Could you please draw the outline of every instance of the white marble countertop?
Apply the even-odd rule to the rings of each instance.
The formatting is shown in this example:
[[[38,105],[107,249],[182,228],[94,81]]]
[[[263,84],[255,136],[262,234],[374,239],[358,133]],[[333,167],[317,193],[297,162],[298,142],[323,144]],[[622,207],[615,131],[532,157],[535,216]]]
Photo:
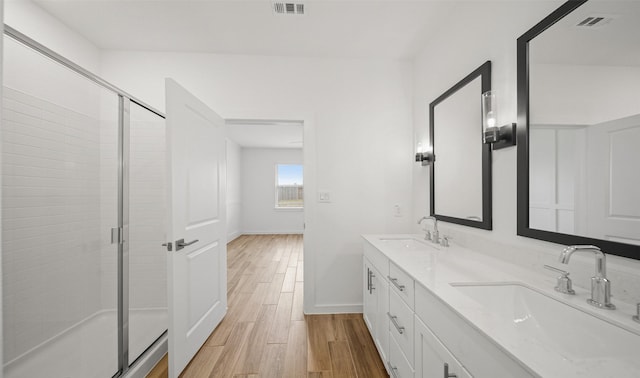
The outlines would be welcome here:
[[[586,299],[590,297],[589,291],[575,286],[576,296],[559,293],[554,290],[557,273],[544,275],[471,250],[452,243],[450,247],[442,247],[424,240],[427,250],[415,250],[391,247],[381,239],[411,238],[422,241],[422,235],[363,235],[363,238],[379,250],[394,263],[414,278],[416,282],[437,296],[463,319],[491,339],[497,346],[517,360],[530,371],[542,377],[640,377],[640,324],[633,322],[631,316],[635,310],[635,306],[614,301],[618,308],[614,310],[598,309],[586,303]],[[620,327],[623,333],[628,331],[632,345],[584,345],[585,350],[594,349],[593,357],[576,359],[558,354],[553,347],[529,342],[525,334],[519,334],[512,325],[507,324],[488,309],[464,294],[450,283],[488,283],[492,282],[515,282],[523,284],[586,313]],[[572,320],[558,318],[559,322]]]

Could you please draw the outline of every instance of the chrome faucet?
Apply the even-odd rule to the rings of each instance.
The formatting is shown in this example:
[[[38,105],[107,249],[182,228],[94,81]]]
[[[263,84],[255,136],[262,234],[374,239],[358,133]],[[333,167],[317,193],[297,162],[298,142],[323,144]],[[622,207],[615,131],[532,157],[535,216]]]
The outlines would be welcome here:
[[[423,216],[423,217],[419,219],[417,223],[420,224],[425,220],[433,220],[434,224],[434,228],[433,232],[429,231],[430,230],[425,230],[425,240],[430,240],[434,242],[434,243],[438,243],[440,242],[439,233],[437,225],[438,219],[433,216]]]
[[[587,245],[576,245],[572,246],[569,246],[564,249],[559,257],[559,261],[564,264],[568,264],[571,256],[575,252],[594,252],[596,259],[596,271],[595,276],[591,278],[591,298],[587,300],[588,303],[594,306],[607,309],[615,309],[615,305],[611,304],[611,295],[610,282],[606,277],[606,256],[597,246]]]

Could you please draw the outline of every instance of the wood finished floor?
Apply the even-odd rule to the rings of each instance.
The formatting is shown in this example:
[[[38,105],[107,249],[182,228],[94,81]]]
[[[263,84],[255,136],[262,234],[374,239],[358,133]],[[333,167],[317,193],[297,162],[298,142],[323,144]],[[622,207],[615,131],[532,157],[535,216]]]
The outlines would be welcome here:
[[[303,315],[303,247],[301,235],[244,235],[228,244],[228,311],[226,316],[183,372],[183,378],[216,377],[248,378],[253,377],[320,377],[327,378],[358,377],[365,378],[388,377],[371,338],[360,314],[318,315]],[[147,377],[152,378],[167,377],[167,358],[166,355]]]

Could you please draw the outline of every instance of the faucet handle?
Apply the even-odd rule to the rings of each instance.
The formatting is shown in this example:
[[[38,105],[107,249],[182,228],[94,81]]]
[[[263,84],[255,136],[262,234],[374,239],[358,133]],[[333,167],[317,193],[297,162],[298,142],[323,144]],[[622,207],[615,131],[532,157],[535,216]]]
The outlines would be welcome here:
[[[561,274],[561,276],[557,277],[557,283],[554,289],[559,292],[566,294],[575,295],[575,291],[572,288],[572,280],[568,277],[570,273],[566,271],[544,264],[544,268],[555,272]]]
[[[447,235],[444,235],[441,239],[440,244],[444,247],[449,247],[449,241],[453,239],[453,238]]]
[[[436,228],[431,234],[431,241],[434,243],[439,244],[440,242],[439,232]]]

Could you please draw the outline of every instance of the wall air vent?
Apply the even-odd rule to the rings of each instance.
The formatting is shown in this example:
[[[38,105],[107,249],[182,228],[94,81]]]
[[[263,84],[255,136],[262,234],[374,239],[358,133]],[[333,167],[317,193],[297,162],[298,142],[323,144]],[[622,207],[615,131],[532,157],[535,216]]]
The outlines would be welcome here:
[[[301,15],[305,14],[305,5],[302,3],[277,2],[276,2],[273,5],[273,10],[275,14],[296,15]]]
[[[583,29],[595,29],[600,28],[611,22],[613,18],[611,16],[599,15],[592,15],[587,17],[586,17],[575,24],[575,27]]]

